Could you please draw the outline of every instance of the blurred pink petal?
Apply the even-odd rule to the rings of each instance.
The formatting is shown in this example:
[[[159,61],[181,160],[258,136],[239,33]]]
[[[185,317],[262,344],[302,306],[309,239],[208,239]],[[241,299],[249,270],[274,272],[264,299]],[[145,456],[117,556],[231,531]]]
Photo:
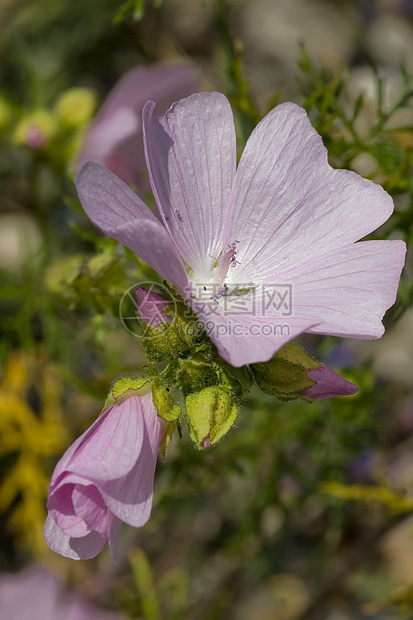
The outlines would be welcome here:
[[[121,620],[124,616],[97,608],[81,594],[75,591],[69,592],[65,591],[63,582],[38,565],[31,565],[19,573],[6,573],[0,574],[0,619],[5,620]]]
[[[176,65],[164,63],[158,63],[147,66],[141,66],[131,70],[124,75],[111,90],[92,124],[86,134],[83,147],[75,162],[75,169],[79,170],[83,163],[90,161],[102,164],[115,173],[128,184],[134,183],[145,189],[150,186],[144,181],[146,171],[142,137],[142,126],[141,115],[143,107],[149,98],[156,101],[163,114],[175,100],[191,95],[197,88],[197,80],[195,68],[191,64]]]
[[[45,526],[45,540],[52,550],[75,559],[88,559],[98,554],[109,539],[112,557],[116,557],[120,528],[119,520],[135,526],[142,526],[149,517],[152,503],[154,475],[158,449],[164,430],[164,422],[159,418],[150,393],[139,396],[134,395],[106,410],[94,423],[65,453],[55,468],[49,489],[48,516]]]
[[[394,303],[406,249],[404,241],[374,241],[355,243],[386,221],[393,211],[393,200],[381,187],[346,170],[335,170],[328,165],[326,149],[303,109],[292,103],[280,104],[260,122],[250,137],[235,173],[234,128],[229,106],[224,96],[218,93],[200,93],[176,103],[159,119],[153,115],[154,103],[147,102],[143,114],[145,149],[151,184],[166,230],[144,215],[140,205],[133,214],[121,191],[97,204],[93,194],[106,184],[103,173],[95,167],[83,168],[76,179],[79,195],[86,212],[95,224],[138,254],[163,276],[177,286],[203,323],[223,358],[235,366],[267,361],[287,342],[303,332],[310,332],[369,339],[383,334],[382,318],[386,310]],[[120,225],[102,226],[106,211],[116,214],[126,222]],[[188,266],[189,275],[184,269],[182,259]]]
[[[327,366],[322,363],[322,368],[318,369],[314,369],[307,371],[307,376],[317,383],[301,391],[300,394],[313,401],[324,399],[336,396],[352,395],[358,391],[358,387],[354,384],[350,382]]]

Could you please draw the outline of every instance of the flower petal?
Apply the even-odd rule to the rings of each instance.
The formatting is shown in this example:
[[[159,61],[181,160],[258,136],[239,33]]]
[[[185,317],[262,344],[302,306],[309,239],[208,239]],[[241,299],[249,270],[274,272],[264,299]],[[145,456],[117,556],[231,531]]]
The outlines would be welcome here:
[[[204,325],[209,336],[216,346],[221,357],[235,367],[239,367],[248,364],[268,361],[285,344],[318,323],[318,319],[311,316],[300,315],[288,316],[260,316],[252,312],[248,314],[234,313],[226,313],[221,307],[192,300],[191,306]]]
[[[67,484],[63,484],[50,494],[47,504],[49,516],[52,518],[63,532],[70,537],[79,538],[83,537],[90,533],[91,529],[80,516],[76,514],[72,499],[72,496],[75,486],[72,482]]]
[[[393,240],[391,241],[368,241],[356,243],[322,256],[317,260],[313,260],[291,272],[288,276],[293,284],[293,313],[308,314],[319,317],[321,322],[307,331],[315,333],[370,339],[382,337],[384,330],[381,320],[385,312],[395,301],[400,274],[404,264],[406,249],[404,241]]]
[[[153,114],[155,103],[148,101],[143,112],[144,139],[146,159],[153,191],[165,223],[184,261],[201,277],[209,276],[216,260],[225,245],[223,234],[224,221],[236,165],[236,149],[235,132],[231,108],[224,95],[214,92],[193,95],[173,105],[163,117],[159,118]]]
[[[179,289],[184,290],[188,282],[188,275],[181,259],[165,228],[157,221],[156,222],[135,220],[135,221],[124,225],[113,231],[111,235],[138,255],[163,277],[176,285]]]
[[[142,446],[138,461],[129,474],[121,479],[104,481],[99,483],[99,489],[109,509],[121,520],[133,526],[141,526],[148,520],[151,510],[153,494],[153,483],[159,445],[164,431],[164,423],[157,415],[153,415],[151,410],[146,410],[144,421],[143,437]],[[147,394],[150,402],[144,403],[144,407],[154,407],[151,395]]]
[[[81,517],[90,531],[97,531],[101,536],[108,537],[108,510],[97,488],[93,485],[76,485],[72,493],[72,500],[75,512],[77,516]]]
[[[95,430],[78,448],[71,458],[70,462],[66,464],[66,469],[87,479],[97,481],[118,479],[128,474],[134,466],[140,455],[142,447],[145,420],[144,419],[145,412],[142,405],[143,397],[133,396],[124,401],[111,407],[105,414],[101,424],[95,426]],[[156,410],[152,403],[153,415],[156,416]]]
[[[64,556],[74,559],[91,559],[100,553],[107,539],[101,536],[96,532],[91,532],[86,536],[82,538],[72,538],[64,533],[50,516],[48,516],[45,523],[44,530],[44,536],[47,544],[51,550]]]
[[[82,168],[75,181],[79,196],[85,211],[93,223],[97,226],[106,234],[114,238],[131,249],[163,276],[181,288],[187,284],[187,274],[178,253],[164,228],[149,209],[131,189],[113,173],[99,165],[89,161]]]
[[[155,216],[137,195],[120,179],[114,174],[99,164],[92,162],[86,162],[74,180],[82,206],[93,223],[109,236],[113,236],[112,232],[122,225],[140,219],[159,223]]]
[[[321,138],[312,126],[304,110],[295,104],[286,103],[278,106],[263,119],[250,136],[240,162],[234,182],[227,225],[229,238],[239,240],[237,247],[237,259],[240,263],[231,275],[232,279],[236,277],[257,282],[277,281],[283,270],[326,252],[334,251],[367,235],[388,219],[393,210],[393,200],[381,187],[347,170],[336,170],[330,167],[327,160],[327,152]]]
[[[142,135],[141,113],[145,103],[150,99],[156,100],[160,110],[163,114],[173,102],[196,91],[196,70],[191,64],[177,65],[158,63],[146,67],[141,66],[127,72],[116,84],[107,97],[91,127],[87,132],[83,149],[76,159],[75,166],[78,170],[84,162],[93,161],[103,165],[111,170],[127,183],[142,181],[140,174],[145,168],[145,162]]]

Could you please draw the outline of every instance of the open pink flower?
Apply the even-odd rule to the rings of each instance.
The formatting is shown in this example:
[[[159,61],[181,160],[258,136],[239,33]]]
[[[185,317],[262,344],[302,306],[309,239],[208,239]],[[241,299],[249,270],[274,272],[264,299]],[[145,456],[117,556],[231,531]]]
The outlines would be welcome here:
[[[48,512],[44,533],[47,544],[53,551],[74,559],[88,559],[97,555],[108,539],[112,557],[116,558],[122,521],[134,526],[142,526],[148,520],[152,506],[154,474],[159,446],[166,424],[158,417],[151,393],[139,396],[134,395],[106,410],[83,435],[76,440],[59,461],[54,471],[49,489]]]
[[[284,344],[304,332],[370,339],[381,337],[384,330],[381,320],[386,310],[394,303],[405,254],[405,243],[397,240],[356,242],[385,222],[393,211],[393,200],[381,187],[347,170],[335,170],[328,165],[326,149],[303,109],[292,103],[280,104],[262,120],[251,134],[237,169],[234,123],[229,103],[222,94],[212,92],[193,95],[174,104],[161,119],[154,115],[154,102],[148,102],[143,111],[144,142],[151,185],[165,226],[160,223],[144,203],[116,176],[96,164],[87,163],[77,176],[76,184],[83,207],[90,218],[101,230],[127,246],[178,288],[201,320],[222,357],[234,366],[266,361]]]
[[[84,162],[91,160],[101,164],[111,170],[127,183],[135,183],[140,187],[144,186],[142,173],[145,173],[145,163],[142,134],[142,110],[147,99],[154,99],[164,113],[176,99],[189,95],[195,91],[197,82],[195,68],[189,64],[175,65],[164,63],[157,63],[149,66],[141,66],[128,71],[116,84],[107,97],[95,119],[86,134],[82,150],[76,159],[75,166],[77,171]]]

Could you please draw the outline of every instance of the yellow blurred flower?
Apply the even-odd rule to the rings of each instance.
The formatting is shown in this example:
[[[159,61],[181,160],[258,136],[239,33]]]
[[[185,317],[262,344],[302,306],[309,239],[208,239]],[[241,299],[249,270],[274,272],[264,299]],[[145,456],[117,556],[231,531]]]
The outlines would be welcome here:
[[[24,116],[17,125],[12,138],[15,143],[27,146],[34,149],[40,148],[47,144],[55,135],[57,130],[57,122],[53,115],[46,109],[38,109]]]
[[[84,125],[89,122],[95,110],[97,103],[97,98],[95,93],[92,89],[79,87],[69,89],[62,93],[56,102],[55,107],[55,111],[57,119],[62,125],[72,128],[78,127]]]
[[[62,383],[53,366],[41,355],[30,356],[17,351],[9,355],[0,384],[0,458],[9,455],[14,458],[0,485],[0,513],[12,508],[8,526],[16,537],[16,541],[36,554],[44,553],[46,549],[43,537],[43,525],[46,514],[45,501],[49,480],[49,469],[46,458],[62,452],[67,441],[61,404]]]

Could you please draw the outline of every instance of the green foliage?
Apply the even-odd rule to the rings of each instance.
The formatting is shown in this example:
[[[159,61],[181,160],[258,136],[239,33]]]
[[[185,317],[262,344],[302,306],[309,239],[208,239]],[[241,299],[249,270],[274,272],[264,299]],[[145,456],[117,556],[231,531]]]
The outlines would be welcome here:
[[[145,13],[145,0],[128,0],[123,3],[115,13],[113,18],[115,24],[119,24],[121,22],[130,14],[134,20],[138,21],[142,19]],[[163,5],[163,0],[150,0],[150,2],[154,8],[159,8]]]

